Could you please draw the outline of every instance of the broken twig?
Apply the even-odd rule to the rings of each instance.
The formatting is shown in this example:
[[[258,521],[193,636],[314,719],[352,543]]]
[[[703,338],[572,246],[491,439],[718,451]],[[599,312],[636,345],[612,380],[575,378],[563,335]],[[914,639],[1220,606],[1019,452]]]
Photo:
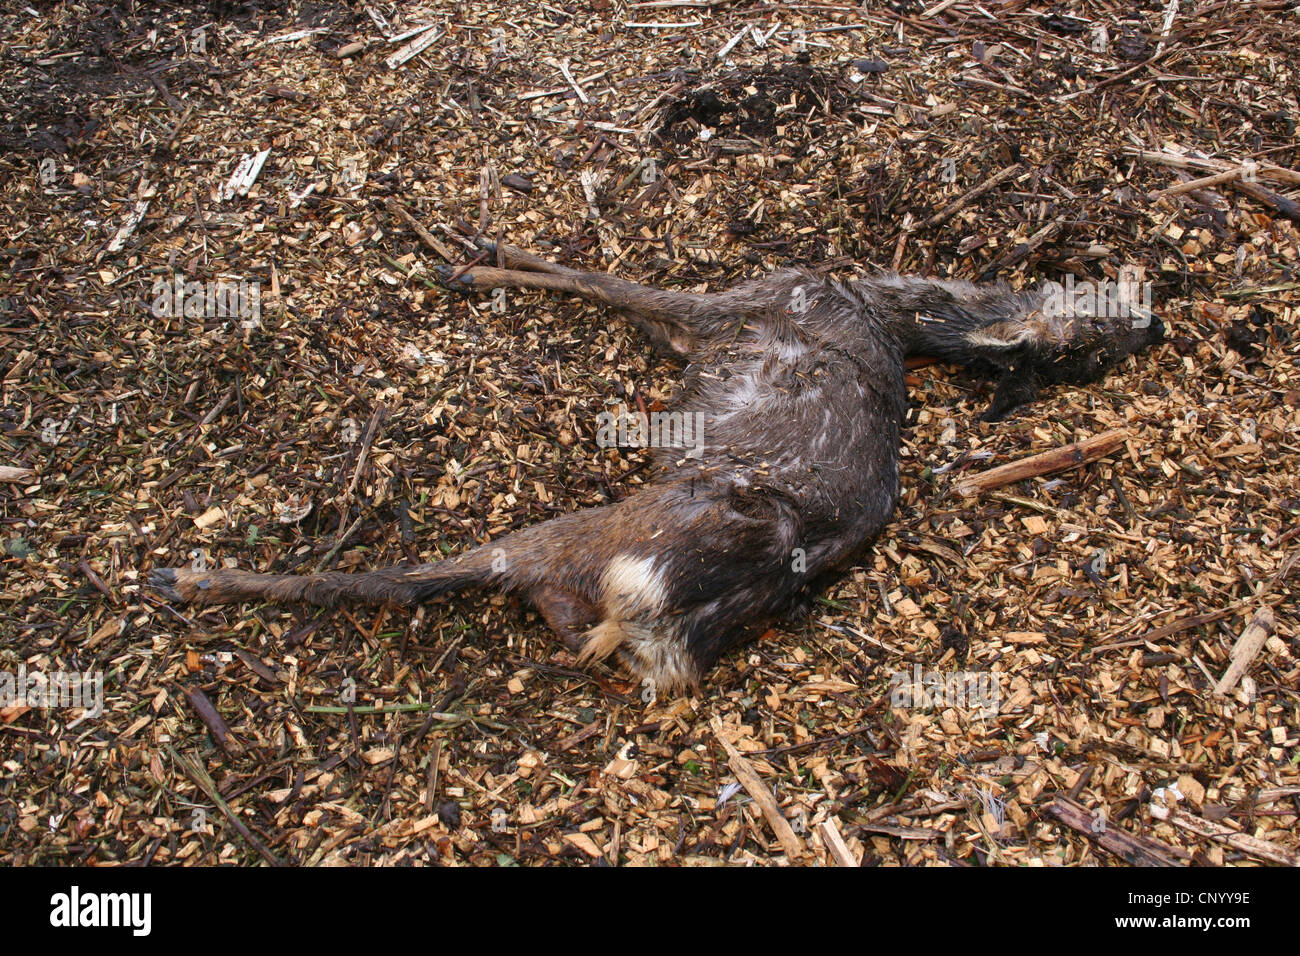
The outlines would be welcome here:
[[[972,497],[989,490],[1021,480],[1075,467],[1095,461],[1109,454],[1120,446],[1131,436],[1126,429],[1114,429],[1093,437],[990,469],[982,473],[960,480],[955,487],[956,494],[963,497]]]
[[[764,783],[751,764],[724,735],[720,718],[714,717],[711,725],[715,735],[727,753],[729,766],[737,779],[758,805],[769,825],[784,849],[790,862],[795,862],[804,852],[804,845],[795,833],[782,813],[771,791]]]

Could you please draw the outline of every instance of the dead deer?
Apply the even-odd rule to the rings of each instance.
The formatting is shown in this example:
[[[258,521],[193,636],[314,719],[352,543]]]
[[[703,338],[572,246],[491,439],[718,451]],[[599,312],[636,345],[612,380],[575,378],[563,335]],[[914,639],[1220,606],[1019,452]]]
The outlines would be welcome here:
[[[1050,383],[1087,383],[1120,360],[1163,337],[1160,321],[1044,309],[1046,292],[893,275],[839,282],[804,270],[782,270],[709,295],[648,288],[615,277],[561,266],[511,247],[483,245],[509,268],[443,269],[442,278],[455,289],[549,289],[604,303],[627,316],[663,350],[686,359],[684,386],[670,408],[698,416],[704,427],[696,450],[657,448],[653,453],[654,477],[640,491],[616,503],[557,517],[440,561],[361,573],[265,574],[231,570],[158,569],[149,580],[168,599],[212,603],[254,600],[412,605],[464,589],[490,585],[525,595],[582,663],[613,656],[662,695],[695,686],[723,651],[742,640],[750,627],[792,609],[820,577],[850,563],[891,519],[899,494],[898,449],[906,405],[904,357],[922,355],[986,370],[1001,380],[986,418],[997,419]]]

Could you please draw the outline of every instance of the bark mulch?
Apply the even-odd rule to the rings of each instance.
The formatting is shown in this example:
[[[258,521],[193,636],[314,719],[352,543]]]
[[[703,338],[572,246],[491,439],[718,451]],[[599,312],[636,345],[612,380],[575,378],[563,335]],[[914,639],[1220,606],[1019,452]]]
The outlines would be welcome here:
[[[0,859],[7,863],[594,865],[833,864],[891,865],[1294,864],[1300,851],[1300,675],[1295,607],[1300,504],[1298,20],[1294,2],[887,3],[423,3],[87,2],[0,12],[0,542],[0,675],[102,672],[103,713],[11,703],[0,712]],[[433,265],[469,262],[462,237],[500,237],[571,264],[677,288],[711,288],[788,263],[849,275],[878,269],[1023,282],[1114,279],[1127,267],[1148,281],[1168,339],[1088,388],[1058,388],[999,425],[978,422],[990,385],[943,365],[913,368],[897,521],[810,609],[722,660],[695,697],[654,701],[615,670],[583,670],[526,607],[491,593],[409,609],[174,608],[141,586],[150,568],[192,562],[291,572],[435,559],[518,527],[632,494],[646,476],[643,452],[596,446],[597,415],[608,405],[665,400],[677,376],[622,322],[559,296],[451,296],[430,279]],[[989,468],[1122,427],[1129,435],[1114,453],[1085,466],[964,497],[957,485]],[[997,706],[901,706],[899,679],[970,672],[994,682]],[[242,314],[226,315],[206,294],[222,281],[245,290]]]

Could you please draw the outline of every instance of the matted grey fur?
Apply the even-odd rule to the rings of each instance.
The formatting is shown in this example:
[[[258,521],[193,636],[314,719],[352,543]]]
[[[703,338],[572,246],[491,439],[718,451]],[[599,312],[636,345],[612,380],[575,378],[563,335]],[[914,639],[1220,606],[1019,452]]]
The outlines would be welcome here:
[[[784,270],[708,295],[646,288],[605,274],[577,271],[505,246],[488,248],[511,268],[474,267],[457,277],[448,269],[442,275],[460,289],[541,288],[578,294],[621,310],[662,348],[687,359],[684,386],[670,410],[701,416],[698,449],[655,449],[653,478],[642,490],[617,503],[558,517],[441,561],[354,574],[276,575],[227,570],[159,569],[150,576],[151,584],[175,601],[224,602],[257,599],[323,604],[370,603],[415,604],[465,588],[489,585],[525,594],[582,661],[615,656],[638,678],[650,679],[661,694],[695,685],[725,649],[743,639],[749,626],[789,610],[819,576],[849,564],[890,520],[899,495],[898,450],[906,404],[904,358],[923,354],[988,370],[1001,380],[987,417],[996,418],[1033,397],[1041,383],[1091,381],[1116,362],[1161,338],[1162,325],[1129,315],[1105,317],[1043,309],[1045,292],[896,276],[840,282],[800,270]]]

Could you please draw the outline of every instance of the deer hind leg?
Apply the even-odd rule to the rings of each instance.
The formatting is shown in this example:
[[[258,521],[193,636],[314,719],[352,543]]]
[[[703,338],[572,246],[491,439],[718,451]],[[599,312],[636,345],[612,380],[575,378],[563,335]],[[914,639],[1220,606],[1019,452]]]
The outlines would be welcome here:
[[[586,632],[600,621],[600,611],[594,604],[571,589],[544,582],[529,589],[528,598],[532,605],[543,617],[549,627],[571,651],[580,652],[586,642]]]

